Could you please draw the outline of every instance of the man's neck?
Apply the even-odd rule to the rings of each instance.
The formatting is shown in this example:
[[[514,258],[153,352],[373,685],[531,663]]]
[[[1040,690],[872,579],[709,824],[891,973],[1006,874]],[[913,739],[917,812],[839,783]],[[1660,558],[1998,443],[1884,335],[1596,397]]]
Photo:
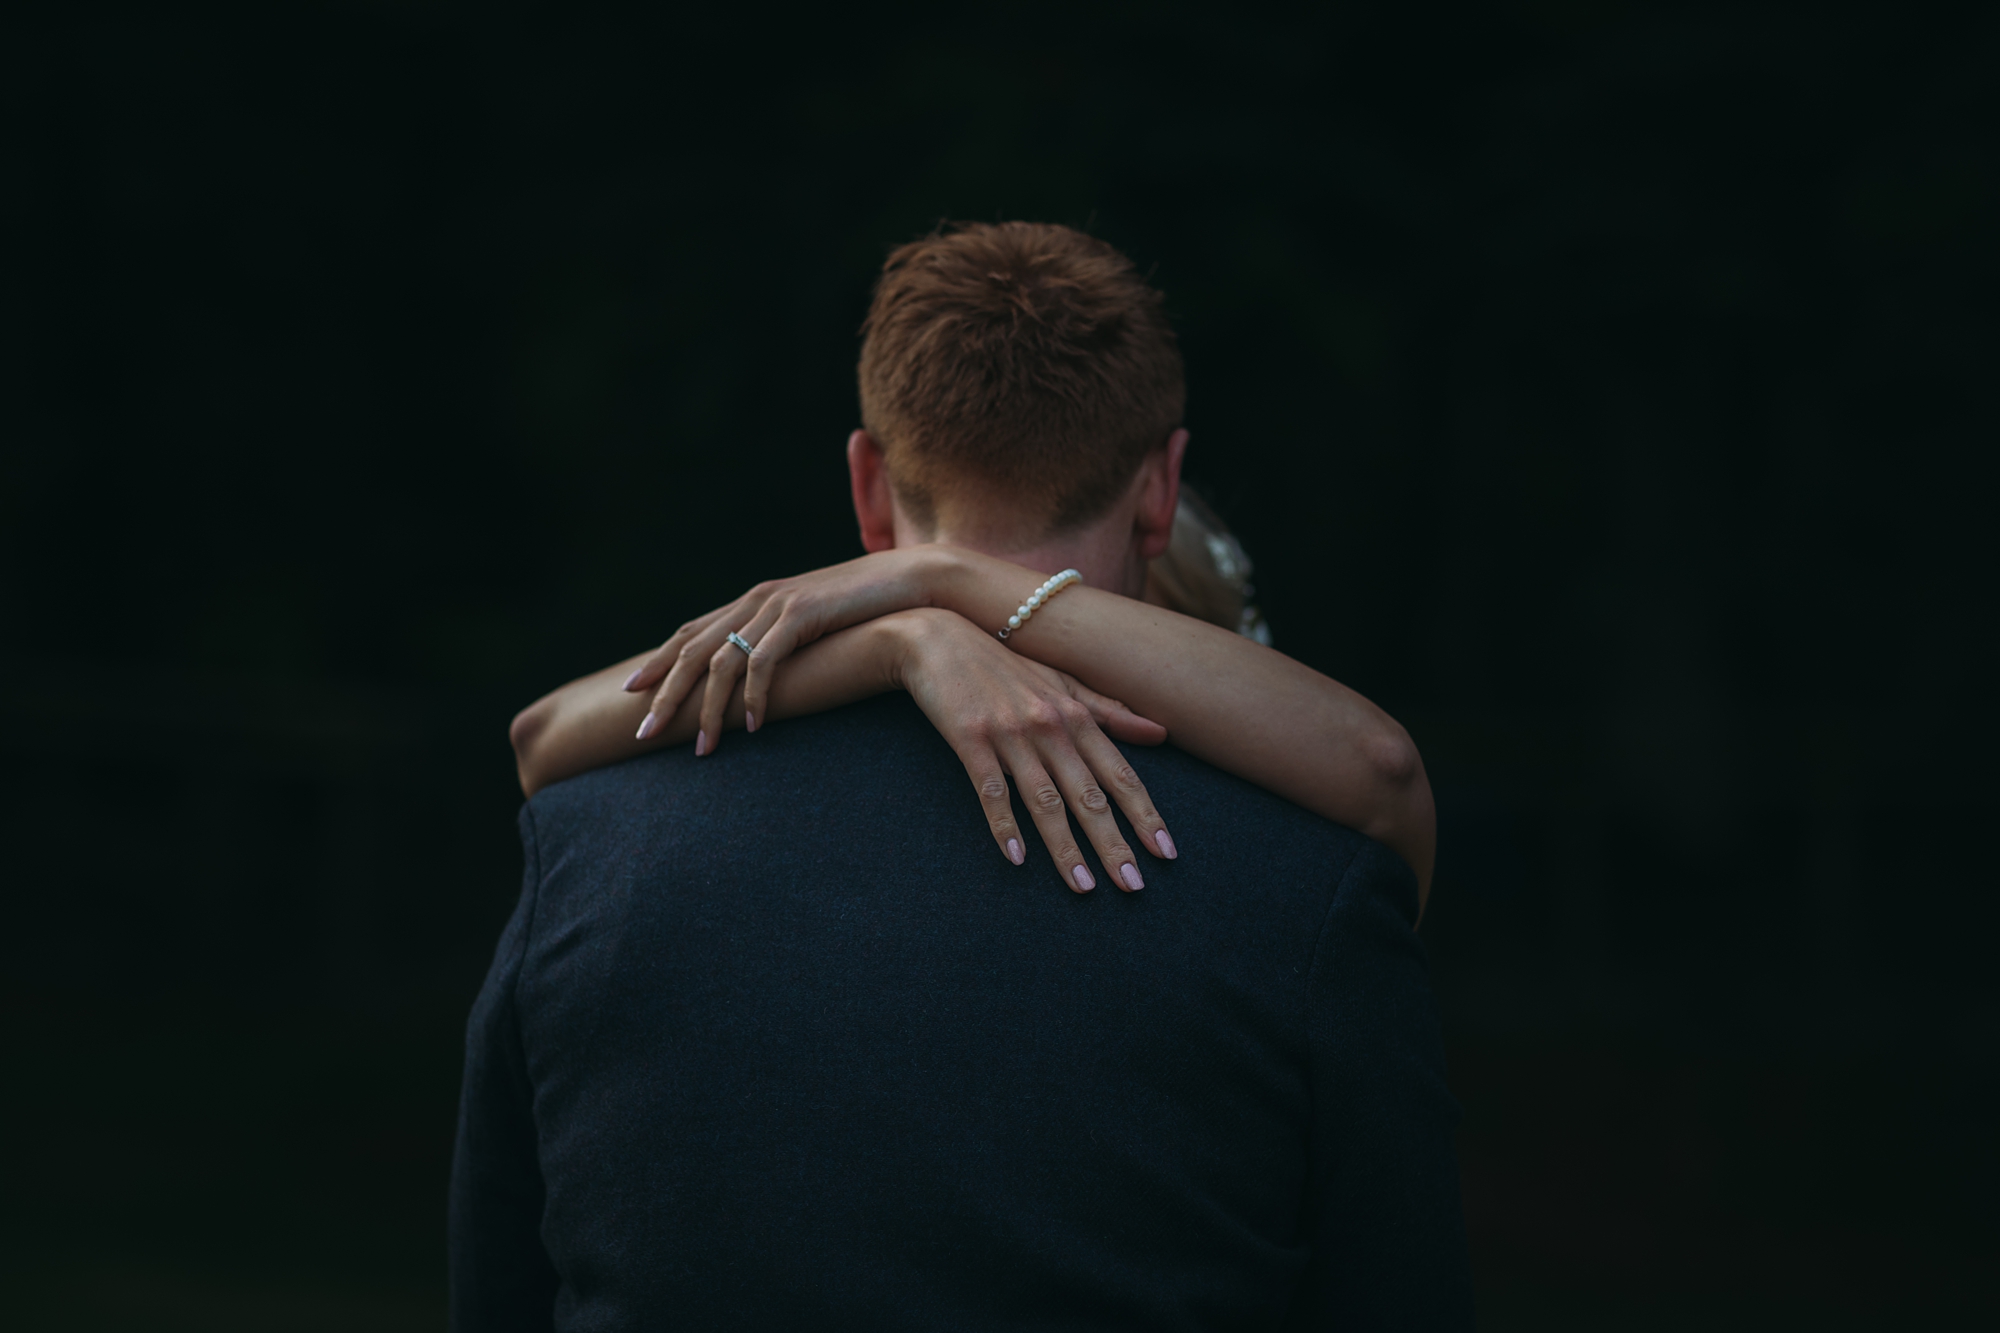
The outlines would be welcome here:
[[[1103,523],[1024,547],[984,533],[968,534],[941,529],[927,540],[968,549],[1051,575],[1069,567],[1078,570],[1086,585],[1140,599],[1145,589],[1146,563],[1139,555],[1128,524]],[[899,534],[898,546],[906,544]]]

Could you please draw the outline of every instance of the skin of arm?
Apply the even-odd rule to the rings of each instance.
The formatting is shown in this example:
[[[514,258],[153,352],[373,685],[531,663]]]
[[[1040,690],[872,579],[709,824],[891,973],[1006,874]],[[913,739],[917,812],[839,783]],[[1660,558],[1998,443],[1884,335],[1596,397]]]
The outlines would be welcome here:
[[[906,690],[959,757],[978,794],[997,847],[1016,865],[1025,863],[1027,830],[1019,823],[1008,792],[1017,792],[1062,881],[1075,892],[1088,892],[1097,885],[1069,821],[1073,816],[1112,882],[1128,892],[1144,888],[1144,875],[1110,808],[1122,810],[1148,853],[1171,860],[1177,852],[1139,777],[1107,736],[1149,746],[1165,740],[1165,729],[1052,668],[1024,658],[950,610],[925,607],[896,611],[818,640],[789,658],[761,707],[778,718],[826,710],[887,689]],[[530,795],[549,783],[681,740],[699,726],[710,739],[747,722],[742,686],[734,674],[704,692],[703,709],[679,709],[662,729],[656,712],[646,714],[653,726],[631,727],[646,705],[618,675],[637,658],[568,684],[518,715],[511,730],[522,787]],[[695,756],[710,752],[697,737]]]
[[[635,731],[650,702],[649,697],[625,692],[621,685],[648,655],[642,654],[568,683],[538,700],[516,716],[509,728],[523,794],[529,796],[552,783],[660,748],[692,742],[699,720],[693,708],[681,709],[668,724],[644,740],[635,739]],[[897,641],[888,625],[873,620],[829,635],[798,651],[772,682],[767,710],[774,721],[822,712],[900,687],[895,673]],[[743,725],[743,688],[739,681],[726,708],[725,727],[739,730]]]
[[[1426,898],[1435,854],[1435,808],[1421,760],[1405,729],[1364,697],[1320,673],[1228,630],[1141,601],[1085,586],[1072,586],[1048,602],[1007,643],[1014,652],[1076,678],[1164,727],[1175,743],[1198,757],[1388,846],[1409,863]],[[727,727],[741,727],[746,665],[752,693],[769,692],[762,711],[772,719],[879,693],[889,672],[868,652],[834,654],[780,691],[779,683],[808,661],[804,650],[772,652],[751,663],[717,642],[726,629],[755,620],[754,642],[828,644],[840,628],[917,606],[946,609],[990,634],[1049,573],[945,543],[929,543],[887,550],[795,578],[762,585],[728,608],[683,627],[662,649],[566,687],[516,719],[516,739],[524,783],[549,781],[690,736],[700,723],[682,706],[710,665],[721,671],[709,683],[717,697],[727,687]],[[647,684],[660,682],[654,705],[668,723],[641,743],[616,730],[646,714],[644,695],[614,701],[620,673],[641,660],[652,665]],[[585,688],[595,702],[550,701]],[[523,738],[560,757],[549,760],[522,747]],[[568,733],[571,726],[594,729],[589,740]],[[842,670],[858,674],[854,684],[835,679]]]
[[[1069,674],[1164,726],[1174,744],[1213,765],[1385,844],[1410,864],[1426,899],[1435,858],[1436,810],[1419,752],[1402,726],[1364,697],[1319,672],[1238,634],[1152,604],[1075,584],[1048,601],[1007,642],[1014,651]],[[966,549],[936,545],[912,549],[929,553],[921,579],[932,604],[953,610],[978,626],[998,628],[1047,574]]]

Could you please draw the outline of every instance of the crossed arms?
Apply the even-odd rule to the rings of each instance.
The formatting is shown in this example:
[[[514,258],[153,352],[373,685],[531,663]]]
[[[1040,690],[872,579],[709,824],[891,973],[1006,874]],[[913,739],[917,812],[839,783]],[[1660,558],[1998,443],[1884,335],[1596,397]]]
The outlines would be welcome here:
[[[1198,758],[1382,843],[1408,862],[1426,896],[1435,855],[1435,810],[1421,758],[1404,728],[1359,693],[1271,649],[1206,622],[1098,589],[1074,586],[1046,604],[1004,645],[991,632],[1047,574],[961,548],[927,544],[885,551],[758,588],[678,630],[661,648],[564,685],[520,713],[511,730],[524,792],[658,747],[694,741],[711,752],[726,730],[818,712],[892,689],[908,689],[966,764],[1003,854],[1022,859],[1005,781],[1010,777],[1067,881],[1080,890],[1091,877],[1064,814],[1075,816],[1106,870],[1132,888],[1137,862],[1109,811],[1114,800],[1153,857],[1175,854],[1165,823],[1106,735],[1142,745],[1168,739]],[[739,627],[758,650],[748,658],[724,638]]]

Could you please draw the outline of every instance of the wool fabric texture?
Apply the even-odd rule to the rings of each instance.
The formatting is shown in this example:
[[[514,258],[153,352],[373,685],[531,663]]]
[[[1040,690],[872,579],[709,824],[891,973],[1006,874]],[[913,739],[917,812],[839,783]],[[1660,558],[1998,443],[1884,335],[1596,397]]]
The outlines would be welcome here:
[[[1455,1125],[1408,867],[1384,848],[1170,748],[1125,747],[1179,845],[1178,861],[1143,858],[1144,891],[1066,892],[1037,841],[1021,868],[997,851],[960,762],[905,695],[891,695],[735,738],[710,758],[668,750],[550,787],[524,807],[525,885],[471,1016],[450,1205],[452,1327],[463,1330],[722,1328],[982,1329],[1471,1328],[1470,1284],[1451,1135]]]

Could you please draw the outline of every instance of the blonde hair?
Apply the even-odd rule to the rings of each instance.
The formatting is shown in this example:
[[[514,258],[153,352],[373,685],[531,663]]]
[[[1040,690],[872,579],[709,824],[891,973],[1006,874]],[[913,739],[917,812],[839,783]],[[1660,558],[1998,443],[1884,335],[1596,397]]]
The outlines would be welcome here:
[[[1241,544],[1207,504],[1185,488],[1181,496],[1168,549],[1149,563],[1145,599],[1175,611],[1222,626],[1268,646],[1271,642],[1270,630],[1257,607],[1248,602],[1255,590],[1248,580],[1253,567]]]

